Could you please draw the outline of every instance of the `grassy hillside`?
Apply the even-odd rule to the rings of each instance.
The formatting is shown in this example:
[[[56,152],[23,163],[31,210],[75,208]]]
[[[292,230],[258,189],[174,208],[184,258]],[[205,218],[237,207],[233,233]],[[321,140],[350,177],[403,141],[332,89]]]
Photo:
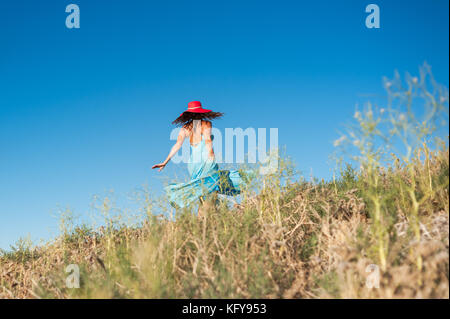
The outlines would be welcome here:
[[[394,298],[449,298],[449,157],[448,142],[434,143],[430,138],[436,130],[430,123],[435,123],[438,115],[448,119],[448,90],[425,90],[428,73],[422,69],[421,77],[408,79],[404,87],[395,92],[392,85],[386,85],[390,96],[406,98],[406,104],[400,103],[398,108],[377,109],[371,106],[355,114],[356,122],[352,130],[335,144],[351,143],[344,157],[344,166],[332,181],[308,181],[298,178],[291,164],[280,161],[280,169],[276,174],[259,176],[251,182],[240,204],[231,207],[223,201],[200,219],[189,210],[180,211],[170,218],[153,215],[155,203],[149,196],[142,207],[146,214],[144,221],[132,227],[111,216],[109,200],[105,199],[102,209],[105,227],[74,226],[66,220],[60,237],[45,245],[34,247],[22,241],[0,257],[0,297],[5,298]],[[408,96],[422,98],[424,107],[431,106],[431,111],[424,112],[427,121],[416,119],[408,106]],[[76,263],[80,269],[80,288],[66,288],[66,266]],[[399,138],[404,151],[394,152],[395,136]],[[376,273],[379,272],[379,288],[368,288],[376,282]]]

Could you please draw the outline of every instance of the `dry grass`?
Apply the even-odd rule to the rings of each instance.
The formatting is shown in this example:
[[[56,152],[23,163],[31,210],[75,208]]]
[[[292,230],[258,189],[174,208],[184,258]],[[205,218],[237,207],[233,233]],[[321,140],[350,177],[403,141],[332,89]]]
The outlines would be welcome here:
[[[372,221],[360,188],[365,184],[364,175],[348,176],[333,183],[320,183],[302,182],[276,186],[277,180],[266,181],[265,188],[260,190],[257,196],[250,196],[237,208],[229,209],[223,204],[200,220],[188,212],[180,213],[174,222],[161,217],[150,216],[141,227],[91,230],[87,228],[77,228],[45,247],[31,248],[22,247],[0,257],[0,296],[4,298],[281,298],[449,298],[448,220],[449,212],[448,185],[439,189],[439,184],[448,179],[448,148],[431,155],[430,177],[436,191],[422,203],[419,214],[421,239],[418,243],[410,225],[407,211],[413,204],[398,196],[397,177],[407,173],[401,168],[383,176],[383,186],[392,196],[391,210],[393,216],[386,270],[381,270],[379,288],[366,288],[367,266],[379,262],[372,230]],[[81,269],[81,289],[70,289],[65,286],[65,267],[69,264],[79,264]],[[428,173],[426,164],[415,166],[418,174]],[[416,264],[417,256],[421,256],[423,262],[420,270]]]
[[[356,170],[349,166],[342,170],[339,177],[329,182],[295,180],[292,166],[281,161],[277,174],[256,177],[243,195],[241,204],[230,208],[224,201],[199,219],[187,208],[171,218],[153,215],[155,205],[147,194],[142,208],[148,217],[136,227],[127,226],[109,215],[111,208],[107,198],[101,208],[105,221],[105,227],[72,226],[66,213],[62,235],[48,244],[37,247],[21,240],[12,251],[0,253],[0,298],[449,298],[449,154],[447,142],[431,148],[424,135],[417,134],[421,143],[408,149],[407,156],[395,156],[381,165],[380,152],[370,147],[379,122],[371,113],[365,113],[366,117],[358,113],[362,136],[350,135],[363,143],[352,143],[360,148],[358,160],[361,169]],[[70,263],[80,266],[80,288],[66,288],[66,269]],[[371,265],[376,265],[380,275],[379,288],[367,288],[366,280],[375,274]],[[444,103],[448,109],[448,91]],[[405,128],[395,121],[392,126]]]

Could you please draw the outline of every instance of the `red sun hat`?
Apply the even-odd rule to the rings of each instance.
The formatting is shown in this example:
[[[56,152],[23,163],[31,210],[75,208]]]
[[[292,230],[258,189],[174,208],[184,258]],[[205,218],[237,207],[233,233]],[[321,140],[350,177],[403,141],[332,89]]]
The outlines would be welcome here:
[[[187,112],[198,113],[207,113],[212,111],[213,110],[203,109],[202,106],[201,102],[197,101],[193,101],[188,103],[188,107],[187,110],[182,113],[181,113],[180,117],[183,113]]]

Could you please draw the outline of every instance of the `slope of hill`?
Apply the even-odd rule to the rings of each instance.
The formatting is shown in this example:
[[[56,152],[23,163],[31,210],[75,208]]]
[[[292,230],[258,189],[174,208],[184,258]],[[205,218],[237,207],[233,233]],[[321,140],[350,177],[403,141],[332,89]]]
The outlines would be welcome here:
[[[379,186],[385,200],[383,219],[385,266],[380,259],[378,229],[374,224],[373,208],[367,193],[367,177],[348,168],[340,179],[330,183],[290,182],[280,185],[280,179],[269,179],[258,195],[246,198],[238,207],[228,208],[223,204],[200,220],[187,211],[179,214],[174,221],[151,215],[137,229],[113,224],[96,230],[85,227],[75,227],[53,242],[33,249],[19,244],[15,250],[0,256],[0,297],[8,298],[275,298],[448,298],[449,287],[448,224],[449,209],[448,186],[449,173],[448,148],[430,154],[428,163],[417,162],[413,168],[416,179],[415,190],[422,200],[414,217],[414,203],[400,182],[410,183],[406,168],[393,168],[380,174]],[[66,266],[74,263],[80,268],[80,288],[68,288],[66,284]],[[379,288],[369,288],[376,272],[379,271]],[[417,235],[414,225],[416,216],[419,228]],[[429,188],[433,193],[424,195]]]
[[[145,218],[131,226],[123,221],[131,217],[114,215],[109,200],[105,199],[101,208],[105,226],[99,228],[72,225],[70,215],[65,215],[61,236],[44,245],[34,247],[25,241],[19,241],[11,251],[0,253],[0,298],[449,298],[449,160],[448,139],[433,142],[439,121],[448,121],[448,90],[436,84],[425,64],[419,78],[408,77],[405,87],[387,79],[385,86],[390,97],[387,108],[375,108],[370,105],[363,111],[355,113],[356,125],[349,133],[336,141],[336,145],[348,143],[353,149],[347,162],[357,164],[358,170],[347,164],[337,178],[327,182],[307,181],[296,177],[294,168],[287,162],[279,161],[279,169],[275,174],[258,176],[249,181],[249,188],[242,193],[242,203],[230,208],[225,200],[211,208],[203,218],[197,218],[189,208],[168,217],[154,215],[156,202],[146,193],[143,206]],[[414,98],[420,98],[425,110],[423,119],[419,119],[412,111]],[[404,153],[393,151],[399,144],[403,145]],[[431,82],[433,90],[426,89]]]

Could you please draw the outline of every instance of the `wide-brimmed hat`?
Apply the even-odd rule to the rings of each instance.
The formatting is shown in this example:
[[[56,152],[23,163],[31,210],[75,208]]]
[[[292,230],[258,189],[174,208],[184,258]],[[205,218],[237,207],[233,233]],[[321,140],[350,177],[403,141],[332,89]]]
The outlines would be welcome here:
[[[188,103],[188,107],[187,110],[182,113],[181,114],[180,116],[184,114],[185,112],[200,113],[207,113],[212,111],[213,110],[204,109],[202,106],[201,102],[197,101],[193,101]]]

